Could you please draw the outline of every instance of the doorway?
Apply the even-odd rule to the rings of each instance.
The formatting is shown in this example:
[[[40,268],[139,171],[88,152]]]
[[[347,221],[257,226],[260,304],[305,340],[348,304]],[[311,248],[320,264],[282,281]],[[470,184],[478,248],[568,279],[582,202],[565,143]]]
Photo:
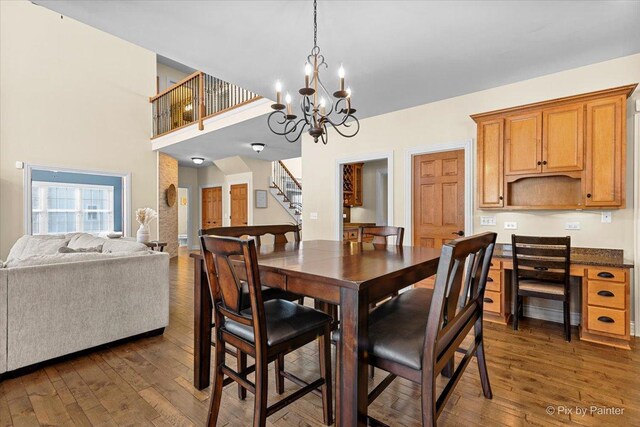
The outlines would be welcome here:
[[[184,247],[189,246],[190,214],[190,210],[189,189],[180,187],[178,190],[178,241],[179,247]]]
[[[248,184],[245,183],[241,184],[234,184],[230,185],[230,226],[243,226],[248,224]]]
[[[201,228],[206,229],[218,227],[222,227],[222,186],[215,187],[203,188],[201,197],[202,203],[202,221]]]

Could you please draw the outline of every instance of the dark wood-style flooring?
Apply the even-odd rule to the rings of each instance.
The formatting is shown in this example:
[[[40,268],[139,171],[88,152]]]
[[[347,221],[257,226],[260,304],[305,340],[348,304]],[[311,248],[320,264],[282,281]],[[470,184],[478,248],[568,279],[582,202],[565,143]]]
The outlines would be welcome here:
[[[206,418],[208,390],[198,391],[192,387],[193,321],[192,263],[185,252],[171,262],[171,312],[170,325],[162,336],[141,339],[110,347],[47,366],[32,373],[0,382],[0,426],[74,425],[127,426],[176,426],[203,425]],[[575,328],[572,343],[563,340],[562,325],[532,320],[522,320],[521,331],[513,332],[510,327],[486,324],[486,350],[490,377],[494,395],[492,401],[483,398],[475,361],[469,366],[440,418],[440,425],[450,426],[589,425],[640,425],[640,346],[637,339],[630,352],[578,341]],[[420,389],[407,381],[397,380],[370,406],[370,414],[391,426],[420,426]],[[309,395],[270,417],[267,424],[275,426],[322,426],[321,398]],[[225,388],[219,425],[232,426],[250,426],[253,403],[251,393],[245,401],[238,400],[235,385]],[[287,368],[303,378],[314,379],[318,373],[317,346],[313,344],[286,356]],[[593,412],[607,408],[618,408],[619,415],[604,415]],[[270,402],[278,399],[270,376]],[[286,381],[288,393],[298,387]],[[382,380],[382,371],[377,371],[375,382]]]

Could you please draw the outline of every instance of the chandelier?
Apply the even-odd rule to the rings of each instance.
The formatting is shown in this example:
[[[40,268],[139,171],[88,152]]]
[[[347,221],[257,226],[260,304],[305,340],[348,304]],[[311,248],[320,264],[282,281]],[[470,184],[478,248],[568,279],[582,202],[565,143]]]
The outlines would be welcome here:
[[[317,0],[313,1],[314,14],[313,18],[314,28],[314,45],[305,65],[305,86],[298,91],[301,96],[300,107],[302,114],[301,119],[293,113],[291,96],[288,92],[285,97],[286,105],[282,103],[282,84],[278,81],[276,85],[276,103],[270,106],[274,111],[268,115],[267,124],[273,133],[283,136],[291,143],[297,141],[306,128],[317,144],[319,139],[326,145],[328,141],[328,126],[333,127],[337,133],[345,137],[354,137],[358,132],[360,127],[359,122],[353,114],[357,111],[351,107],[351,92],[350,88],[345,89],[345,69],[341,66],[338,73],[339,79],[339,89],[331,95],[322,82],[319,73],[321,67],[328,68],[317,42]]]

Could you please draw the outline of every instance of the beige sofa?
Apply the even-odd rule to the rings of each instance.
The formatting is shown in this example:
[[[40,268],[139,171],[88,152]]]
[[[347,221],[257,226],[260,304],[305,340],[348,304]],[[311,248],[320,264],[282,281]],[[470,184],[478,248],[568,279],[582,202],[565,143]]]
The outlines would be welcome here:
[[[161,332],[169,320],[169,254],[149,251],[145,246],[134,241],[101,239],[87,234],[74,234],[65,236],[24,236],[17,242],[0,271],[0,373],[10,371],[121,339],[153,331]],[[102,252],[58,253],[60,246],[76,250],[99,248]]]

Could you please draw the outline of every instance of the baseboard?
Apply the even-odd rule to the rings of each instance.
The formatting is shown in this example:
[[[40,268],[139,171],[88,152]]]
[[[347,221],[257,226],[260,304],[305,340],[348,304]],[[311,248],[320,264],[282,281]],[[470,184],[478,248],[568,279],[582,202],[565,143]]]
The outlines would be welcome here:
[[[554,308],[543,307],[528,305],[524,304],[524,316],[541,320],[549,321],[557,323],[563,323],[563,310]],[[578,312],[570,312],[570,319],[571,325],[576,326],[580,325],[581,314]]]

